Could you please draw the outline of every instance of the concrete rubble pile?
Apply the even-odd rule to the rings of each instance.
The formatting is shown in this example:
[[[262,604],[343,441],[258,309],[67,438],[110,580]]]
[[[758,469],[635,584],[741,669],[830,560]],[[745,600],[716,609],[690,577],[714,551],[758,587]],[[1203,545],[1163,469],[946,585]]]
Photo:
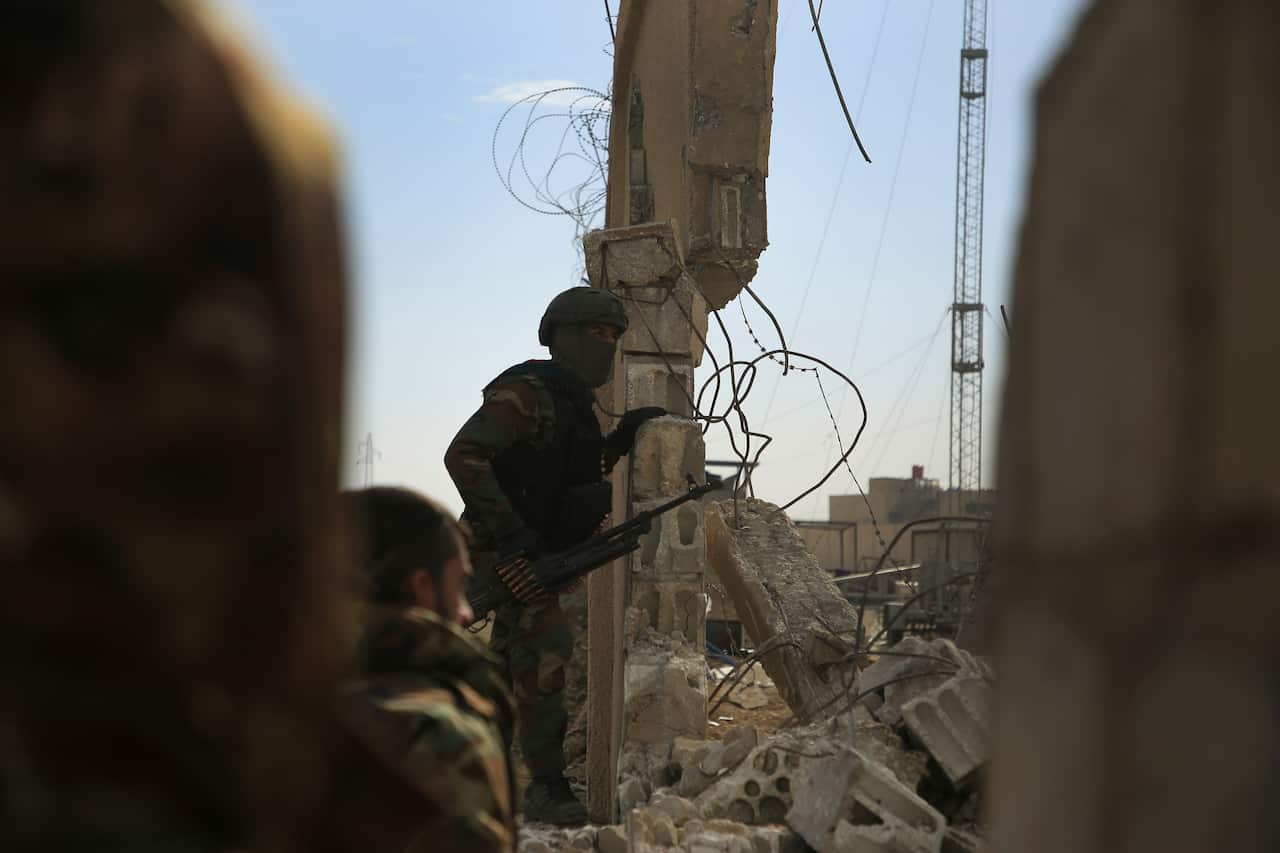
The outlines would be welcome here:
[[[564,830],[528,826],[522,834],[521,851],[592,850],[615,853],[659,851],[770,853],[813,850],[823,853],[950,853],[982,850],[978,789],[991,749],[990,712],[994,672],[990,664],[944,639],[907,638],[860,671],[855,647],[856,613],[806,549],[789,520],[770,503],[740,499],[735,520],[732,501],[708,505],[701,526],[686,518],[684,526],[707,529],[707,558],[729,591],[755,648],[776,647],[760,659],[769,677],[750,685],[760,691],[775,686],[796,716],[796,726],[769,733],[749,724],[732,726],[717,740],[698,734],[706,715],[707,667],[679,622],[679,596],[663,594],[632,604],[623,630],[631,650],[626,666],[627,726],[644,749],[624,749],[619,769],[618,803],[623,820],[618,825]],[[678,529],[659,532],[640,562],[675,566],[682,559],[700,558]]]
[[[990,752],[990,699],[994,673],[989,664],[943,639],[929,641],[910,636],[858,674],[856,685],[826,720],[770,734],[747,724],[729,729],[719,741],[679,736],[672,741],[666,764],[637,768],[622,792],[624,821],[621,825],[567,830],[528,827],[522,835],[521,852],[579,849],[615,853],[667,850],[691,853],[779,853],[810,850],[826,853],[951,853],[984,849],[979,821],[978,785]]]
[[[521,853],[544,853],[550,850],[597,850],[601,853],[650,853],[660,850],[683,850],[687,853],[800,853],[811,849],[821,853],[950,853],[983,849],[977,822],[977,767],[954,782],[954,740],[929,727],[935,723],[922,709],[932,702],[950,712],[951,689],[970,702],[967,685],[975,678],[988,684],[983,664],[969,657],[968,669],[947,669],[956,673],[907,701],[896,726],[885,725],[863,706],[823,722],[768,735],[750,725],[734,727],[720,740],[676,738],[667,766],[654,771],[652,794],[635,791],[622,825],[566,830],[527,826],[521,837]],[[903,653],[962,660],[966,657],[943,639],[927,643],[909,638],[899,647]],[[891,658],[886,656],[867,670],[874,680],[887,680]],[[880,693],[884,683],[872,689],[878,712],[892,706]],[[916,667],[925,658],[895,658]],[[966,750],[980,746],[960,739]],[[938,676],[921,671],[923,682]],[[961,739],[970,734],[960,722]],[[898,665],[894,679],[904,675]]]

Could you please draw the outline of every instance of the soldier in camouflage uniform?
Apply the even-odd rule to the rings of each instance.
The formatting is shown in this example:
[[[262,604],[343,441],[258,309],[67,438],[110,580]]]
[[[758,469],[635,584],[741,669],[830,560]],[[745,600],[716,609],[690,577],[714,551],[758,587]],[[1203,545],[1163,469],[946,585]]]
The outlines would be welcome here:
[[[554,552],[586,540],[605,523],[611,503],[611,488],[605,478],[621,455],[629,453],[641,423],[666,413],[655,406],[624,414],[615,430],[605,437],[595,411],[594,389],[610,381],[617,344],[628,323],[622,302],[607,291],[575,286],[553,299],[539,324],[539,342],[550,348],[552,359],[526,361],[503,372],[484,389],[482,406],[463,426],[446,452],[445,463],[465,503],[464,517],[476,535],[475,563],[483,568],[499,556]],[[568,717],[563,704],[564,668],[572,652],[572,636],[557,597],[550,596],[526,605],[514,602],[497,610],[491,641],[493,649],[504,657],[520,712],[520,749],[533,777],[524,798],[525,820],[562,824],[582,823],[587,816],[564,777],[563,744]]]
[[[463,592],[470,569],[464,530],[443,508],[408,490],[380,487],[353,493],[348,496],[367,541],[365,568],[371,602],[358,652],[362,675],[346,685],[340,703],[345,722],[355,736],[420,795],[421,803],[391,801],[375,805],[365,821],[386,827],[402,822],[408,830],[392,850],[450,850],[502,853],[515,850],[514,778],[507,760],[516,714],[500,661],[460,627],[472,617]],[[432,818],[414,828],[412,812]],[[378,849],[372,842],[361,848]]]
[[[0,234],[0,630],[0,850],[183,851],[312,849],[306,839],[326,783],[327,713],[355,628],[353,606],[337,593],[345,570],[338,486],[342,412],[344,264],[330,136],[308,112],[276,86],[202,4],[187,0],[8,0],[0,13]]]

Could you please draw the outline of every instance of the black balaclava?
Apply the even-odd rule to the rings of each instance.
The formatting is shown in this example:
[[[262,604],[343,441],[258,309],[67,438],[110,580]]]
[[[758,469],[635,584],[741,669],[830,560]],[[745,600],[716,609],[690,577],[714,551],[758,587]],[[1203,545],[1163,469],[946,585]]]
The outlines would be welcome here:
[[[617,343],[604,340],[588,333],[588,324],[559,324],[553,329],[550,349],[553,360],[571,369],[591,388],[597,388],[607,383],[612,376]]]

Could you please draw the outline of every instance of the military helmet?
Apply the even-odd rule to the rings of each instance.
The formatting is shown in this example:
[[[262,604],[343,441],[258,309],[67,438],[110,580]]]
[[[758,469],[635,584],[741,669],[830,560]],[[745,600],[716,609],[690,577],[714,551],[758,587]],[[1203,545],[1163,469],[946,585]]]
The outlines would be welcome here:
[[[606,290],[584,286],[575,286],[558,294],[548,306],[540,322],[538,336],[539,342],[545,346],[550,346],[555,325],[601,323],[617,327],[622,333],[628,329],[628,320],[622,300]]]

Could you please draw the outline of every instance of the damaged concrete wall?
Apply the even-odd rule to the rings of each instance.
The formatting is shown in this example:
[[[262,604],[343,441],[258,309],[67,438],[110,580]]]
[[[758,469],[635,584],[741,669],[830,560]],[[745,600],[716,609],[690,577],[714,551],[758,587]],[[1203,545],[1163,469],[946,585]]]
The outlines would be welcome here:
[[[991,798],[995,849],[1014,851],[1266,851],[1280,849],[1280,813],[1273,807],[1280,776],[1280,549],[1280,406],[1273,391],[1280,350],[1276,249],[1280,225],[1280,113],[1279,4],[1242,1],[1103,0],[1090,9],[1037,97],[1035,157],[1014,288],[1010,365],[1000,434],[996,556],[1000,682]]]
[[[613,384],[600,395],[617,412],[656,404],[677,415],[693,416],[693,372],[701,360],[708,308],[726,305],[755,273],[756,260],[767,244],[765,197],[777,15],[776,0],[629,0],[621,5],[615,48],[606,229],[584,239],[591,285],[609,289],[625,300],[631,325],[622,342]],[[692,508],[664,520],[639,554],[593,576],[589,583],[588,808],[598,820],[616,815],[618,790],[647,786],[646,769],[666,763],[674,736],[702,734],[705,726],[705,539],[700,514]],[[670,419],[645,426],[624,471],[615,472],[614,518],[621,518],[682,490],[687,474],[702,480],[704,449],[696,421]]]
[[[762,664],[797,717],[804,719],[829,706],[853,687],[856,672],[855,663],[848,657],[854,649],[856,613],[809,551],[794,525],[775,505],[754,498],[709,504],[706,511],[709,559],[719,580],[733,601],[735,610],[758,650],[773,649],[762,657]]]

